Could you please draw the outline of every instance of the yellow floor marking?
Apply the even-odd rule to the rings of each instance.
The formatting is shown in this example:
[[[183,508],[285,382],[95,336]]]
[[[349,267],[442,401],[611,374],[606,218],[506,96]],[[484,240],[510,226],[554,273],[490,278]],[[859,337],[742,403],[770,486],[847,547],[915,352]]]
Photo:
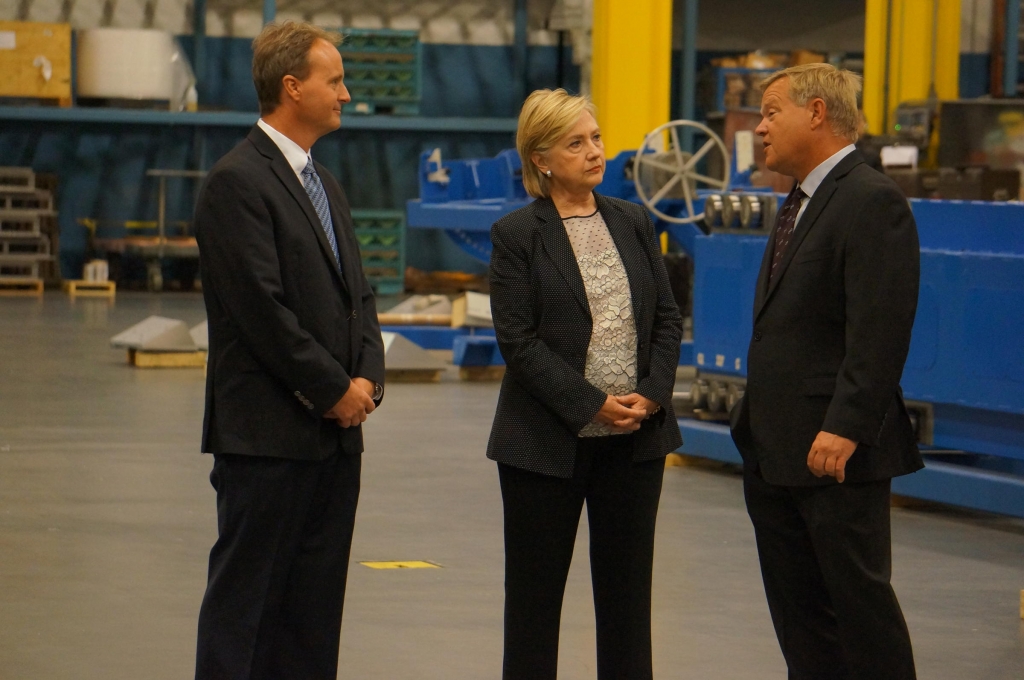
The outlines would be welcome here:
[[[360,562],[361,565],[374,569],[432,569],[441,568],[441,566],[427,561],[411,560],[413,561],[368,561]]]

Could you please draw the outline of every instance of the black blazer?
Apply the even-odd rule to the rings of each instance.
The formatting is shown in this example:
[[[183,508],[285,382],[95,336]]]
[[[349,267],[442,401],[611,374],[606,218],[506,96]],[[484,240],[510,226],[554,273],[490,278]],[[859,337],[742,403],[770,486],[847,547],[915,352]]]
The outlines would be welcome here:
[[[770,286],[768,277],[775,246],[774,235],[768,241],[755,293],[753,334],[749,345],[746,395],[732,411],[733,438],[748,465],[758,467],[764,479],[772,484],[800,486],[836,483],[832,477],[815,478],[805,464],[813,440],[822,429],[860,443],[846,467],[846,480],[853,482],[879,480],[913,472],[923,466],[899,384],[908,351],[917,304],[919,280],[919,246],[916,225],[907,201],[893,181],[867,166],[857,151],[844,158],[822,182],[807,206]]]
[[[315,165],[328,196],[344,274],[339,271],[324,230],[300,181],[274,142],[257,125],[242,142],[217,163],[203,183],[194,219],[202,261],[203,291],[208,315],[209,353],[202,451],[319,460],[337,451],[362,452],[361,428],[342,428],[322,416],[347,392],[351,377],[362,377],[384,385],[384,350],[371,289],[364,276],[347,200],[341,187],[323,166]]]
[[[550,199],[540,199],[499,219],[491,230],[493,249],[490,266],[491,305],[497,340],[507,365],[486,455],[500,463],[568,479],[573,473],[579,431],[595,417],[608,396],[585,380],[584,369],[592,328],[589,304],[574,252],[556,208]],[[683,444],[671,403],[681,339],[681,319],[671,291],[660,248],[647,212],[636,204],[595,194],[597,205],[621,257],[629,282],[638,338],[638,392],[663,407],[634,433],[634,461],[663,457]]]

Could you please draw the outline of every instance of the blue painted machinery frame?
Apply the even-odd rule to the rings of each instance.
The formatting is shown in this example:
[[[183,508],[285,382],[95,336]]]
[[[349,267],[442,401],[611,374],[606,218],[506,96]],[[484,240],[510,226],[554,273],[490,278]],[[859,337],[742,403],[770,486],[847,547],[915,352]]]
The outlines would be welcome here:
[[[895,493],[1024,518],[1024,205],[953,201],[911,200],[921,239],[921,291],[910,353],[902,381],[905,396],[916,411],[927,468],[892,481]],[[668,224],[655,220],[656,228],[669,234],[695,260],[693,361],[702,376],[743,384],[747,346],[751,334],[754,287],[767,236],[750,232],[706,233],[696,225]],[[514,149],[490,159],[446,161],[423,154],[420,164],[420,198],[407,203],[409,228],[443,228],[466,252],[486,262],[490,255],[489,229],[496,219],[531,202],[522,187],[520,162]],[[685,443],[680,452],[740,464],[741,460],[724,424],[680,417]],[[600,193],[638,202],[631,178],[632,152],[624,152],[609,161]],[[669,214],[684,215],[683,201],[663,201],[658,208]]]

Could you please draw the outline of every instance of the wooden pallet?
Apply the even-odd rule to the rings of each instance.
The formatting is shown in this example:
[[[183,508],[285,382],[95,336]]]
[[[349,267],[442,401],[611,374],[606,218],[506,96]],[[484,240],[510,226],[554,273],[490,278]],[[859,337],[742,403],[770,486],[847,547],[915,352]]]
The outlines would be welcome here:
[[[714,411],[715,412],[701,409],[694,409],[693,413],[693,417],[698,420],[709,422],[729,422],[730,418],[728,412]]]
[[[386,370],[386,380],[390,383],[435,383],[440,382],[443,369],[393,369],[391,370]]]
[[[114,298],[116,294],[116,283],[112,281],[67,280],[63,282],[63,288],[71,298],[78,297],[93,297]]]
[[[29,167],[0,167],[0,191],[11,192],[34,192],[36,188],[35,177],[33,170]]]
[[[201,351],[187,352],[159,352],[128,349],[128,364],[140,368],[206,368],[206,352]]]
[[[9,278],[0,278],[0,296],[9,297],[22,297],[26,296],[41,297],[43,293],[44,285],[42,279],[36,278],[22,278],[13,277]]]
[[[506,369],[506,365],[498,365],[494,366],[482,366],[460,367],[459,372],[460,379],[464,381],[477,382],[488,382],[501,381],[505,375]]]

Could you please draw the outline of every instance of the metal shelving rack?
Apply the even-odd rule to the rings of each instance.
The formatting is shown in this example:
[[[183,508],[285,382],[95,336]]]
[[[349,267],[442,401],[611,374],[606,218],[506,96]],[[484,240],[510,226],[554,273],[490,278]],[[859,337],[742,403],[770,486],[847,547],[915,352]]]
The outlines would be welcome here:
[[[200,127],[250,127],[258,120],[258,114],[254,112],[176,112],[152,110],[119,109],[35,107],[0,106],[0,121],[33,121],[37,122],[154,125],[178,125]],[[490,133],[514,133],[517,121],[513,118],[464,118],[460,117],[440,118],[375,115],[361,116],[351,115],[343,119],[341,130],[373,130]]]

